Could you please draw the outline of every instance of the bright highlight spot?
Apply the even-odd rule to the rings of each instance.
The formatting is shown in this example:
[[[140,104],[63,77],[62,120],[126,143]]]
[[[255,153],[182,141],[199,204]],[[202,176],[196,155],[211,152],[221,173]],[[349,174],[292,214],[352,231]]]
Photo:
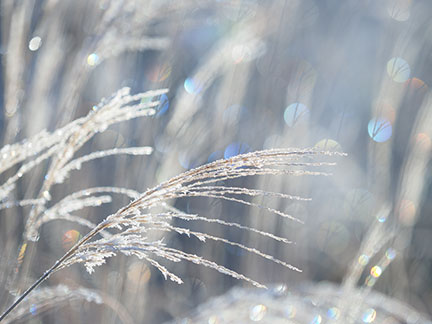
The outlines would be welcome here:
[[[224,152],[224,158],[227,159],[228,159],[237,155],[249,152],[250,151],[250,147],[247,144],[243,143],[230,143],[226,148]]]
[[[314,147],[319,150],[326,151],[340,151],[342,150],[340,144],[334,140],[330,139],[323,139],[316,143]]]
[[[392,133],[392,126],[390,122],[386,119],[382,118],[374,118],[369,121],[368,126],[368,131],[369,135],[375,142],[379,142],[379,143],[387,141],[391,137]]]
[[[75,245],[81,237],[81,233],[75,230],[70,230],[66,232],[65,232],[62,239],[62,244],[64,249],[66,250],[70,249],[73,245]]]
[[[98,64],[99,62],[99,56],[95,53],[90,54],[87,58],[87,64],[91,66],[94,66]]]
[[[340,315],[340,310],[336,307],[331,307],[333,308],[329,308],[327,312],[327,316],[332,319],[338,319]]]
[[[385,254],[388,260],[393,260],[396,256],[396,251],[392,248],[388,248]]]
[[[360,255],[358,259],[358,263],[363,266],[367,265],[369,261],[369,257],[367,255],[363,254],[361,255]]]
[[[381,276],[382,272],[382,271],[381,267],[377,266],[375,266],[371,268],[370,273],[372,277],[377,278]]]
[[[187,78],[184,82],[184,87],[186,91],[190,94],[198,94],[202,89],[202,88],[197,81],[191,78]]]
[[[395,58],[390,59],[387,64],[387,72],[390,78],[394,81],[400,83],[402,83],[408,80],[411,72],[409,64],[403,59],[399,57],[395,57]]]
[[[388,5],[387,10],[390,17],[395,20],[401,22],[407,21],[408,20],[410,16],[410,12],[411,0],[395,0],[397,1],[392,1],[388,2]]]
[[[21,263],[23,260],[27,246],[27,243],[24,243],[21,247],[19,252],[18,259],[18,263]]]
[[[217,317],[215,316],[210,316],[208,320],[208,324],[218,324],[219,322]]]
[[[29,310],[32,315],[36,315],[37,313],[37,308],[35,304],[33,304],[31,305]]]
[[[310,323],[311,324],[321,324],[322,322],[322,317],[320,315],[316,315],[312,320]]]
[[[40,47],[42,43],[42,41],[41,37],[37,36],[34,36],[30,41],[28,46],[31,51],[37,51]]]
[[[267,310],[266,306],[265,306],[261,304],[255,306],[251,309],[250,314],[249,316],[251,320],[257,322],[257,321],[261,321],[264,317],[267,311]]]
[[[376,316],[376,312],[375,309],[371,308],[365,311],[362,316],[362,319],[364,323],[371,323],[375,320]]]
[[[284,113],[284,119],[286,123],[289,127],[293,127],[297,124],[304,122],[309,118],[309,111],[307,107],[303,104],[297,102],[297,103],[290,104],[285,110]]]

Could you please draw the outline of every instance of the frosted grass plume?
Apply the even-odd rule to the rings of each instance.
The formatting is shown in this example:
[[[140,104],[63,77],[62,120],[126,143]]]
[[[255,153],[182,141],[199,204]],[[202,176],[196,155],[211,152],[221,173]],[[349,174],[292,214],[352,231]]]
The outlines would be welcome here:
[[[279,216],[300,222],[301,220],[273,208],[253,203],[238,197],[243,195],[250,196],[264,195],[296,200],[308,200],[300,197],[277,193],[234,187],[213,185],[222,181],[257,175],[329,175],[325,172],[308,170],[315,167],[334,165],[334,162],[315,162],[320,157],[344,155],[337,152],[321,152],[311,149],[276,149],[253,152],[235,156],[228,159],[215,161],[185,172],[149,189],[129,204],[99,223],[48,270],[10,306],[0,318],[3,318],[25,298],[28,294],[53,273],[76,263],[83,263],[89,273],[93,272],[95,267],[104,264],[107,259],[121,253],[127,256],[135,256],[148,262],[159,270],[165,278],[180,284],[183,280],[153,258],[157,257],[174,262],[187,261],[210,268],[237,279],[243,280],[257,287],[266,288],[263,284],[205,258],[170,247],[165,244],[163,235],[156,240],[151,237],[155,232],[166,233],[172,232],[197,237],[200,241],[213,240],[236,246],[295,271],[301,271],[299,268],[258,250],[223,238],[172,225],[171,220],[175,218],[207,221],[208,218],[187,214],[166,205],[168,201],[183,197],[208,197],[234,201],[243,204],[264,209]],[[255,229],[258,234],[286,243],[291,241]],[[74,201],[85,193],[81,192],[67,197],[66,201]],[[90,193],[99,193],[103,191],[116,191],[116,189],[100,189],[93,189]],[[239,224],[220,222],[220,224],[248,229]],[[77,208],[67,204],[67,211]],[[168,212],[154,211],[164,207]],[[124,192],[135,196],[135,192],[125,191]],[[80,201],[77,206],[87,203]],[[97,239],[98,234],[103,237]]]

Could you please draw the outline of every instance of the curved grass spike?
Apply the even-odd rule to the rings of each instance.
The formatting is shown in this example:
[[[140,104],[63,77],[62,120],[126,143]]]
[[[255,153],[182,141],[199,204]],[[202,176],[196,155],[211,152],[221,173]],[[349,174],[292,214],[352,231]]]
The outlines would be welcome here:
[[[169,89],[154,90],[136,94],[130,94],[130,88],[126,87],[119,90],[107,99],[102,99],[100,103],[91,110],[86,116],[76,119],[52,133],[42,131],[41,135],[21,143],[12,145],[13,151],[21,152],[29,145],[36,148],[25,154],[19,153],[5,155],[12,156],[19,155],[20,159],[11,158],[8,165],[11,166],[29,157],[34,156],[32,160],[25,162],[19,169],[17,173],[0,186],[0,198],[8,193],[22,176],[47,159],[51,158],[47,173],[37,196],[40,203],[35,205],[31,210],[27,219],[24,232],[24,241],[21,246],[27,246],[23,251],[22,262],[17,265],[18,271],[14,273],[10,283],[11,290],[23,290],[24,279],[29,271],[34,252],[34,242],[38,240],[39,235],[38,226],[43,216],[47,204],[51,199],[51,189],[53,185],[64,182],[70,172],[80,167],[82,163],[107,156],[120,154],[137,155],[149,155],[153,150],[149,147],[114,148],[109,150],[94,152],[88,155],[74,158],[76,152],[97,133],[103,132],[110,126],[117,123],[141,117],[152,116],[156,113],[156,108],[159,104],[158,97],[166,93]],[[35,138],[39,140],[37,145],[33,145]],[[15,283],[21,283],[18,287]]]
[[[163,232],[172,232],[194,236],[203,241],[208,239],[231,244],[295,271],[301,270],[285,262],[264,253],[255,248],[242,245],[238,243],[204,233],[191,231],[187,228],[176,227],[171,225],[166,212],[151,212],[156,208],[165,208],[168,200],[184,197],[213,197],[230,200],[251,206],[261,208],[282,217],[288,217],[295,221],[299,220],[278,210],[240,199],[231,197],[232,195],[261,196],[274,196],[282,198],[298,200],[303,199],[299,197],[244,188],[226,187],[211,185],[222,180],[226,180],[255,175],[328,175],[328,173],[303,169],[332,165],[336,163],[325,161],[320,162],[316,161],[318,157],[333,156],[340,156],[345,154],[334,152],[321,152],[311,149],[276,149],[253,152],[235,156],[229,159],[216,161],[185,172],[170,179],[153,188],[149,189],[136,199],[107,218],[97,225],[58,260],[11,305],[0,317],[0,321],[6,317],[33,290],[55,272],[74,263],[83,263],[89,273],[94,272],[94,267],[104,263],[106,258],[111,257],[120,252],[128,256],[134,255],[149,262],[157,268],[164,276],[178,283],[182,283],[181,279],[154,260],[149,255],[154,255],[174,262],[187,261],[208,267],[238,279],[244,280],[256,286],[265,288],[265,286],[241,274],[198,256],[166,246],[161,239],[153,240],[147,236],[154,231]],[[97,235],[110,229],[110,235],[94,240]],[[175,208],[173,216],[185,216],[181,212],[176,214]]]

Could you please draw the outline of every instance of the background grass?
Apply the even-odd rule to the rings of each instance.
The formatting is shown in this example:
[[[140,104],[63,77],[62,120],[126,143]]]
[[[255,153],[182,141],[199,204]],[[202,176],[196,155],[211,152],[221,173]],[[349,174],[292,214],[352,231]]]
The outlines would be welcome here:
[[[212,160],[266,148],[289,147],[317,147],[323,150],[340,150],[349,154],[332,169],[333,177],[259,177],[234,180],[230,185],[312,197],[312,202],[297,202],[261,197],[252,201],[273,206],[302,220],[304,225],[282,219],[258,209],[210,198],[182,198],[172,201],[173,206],[187,213],[198,214],[255,227],[295,241],[296,245],[288,246],[245,232],[213,224],[174,221],[176,225],[207,232],[259,248],[302,269],[302,273],[293,272],[232,247],[217,242],[202,244],[196,239],[174,234],[166,242],[182,250],[199,254],[266,284],[278,282],[293,287],[302,282],[329,281],[367,287],[371,268],[378,265],[388,248],[394,249],[398,255],[372,285],[373,289],[406,303],[426,314],[431,314],[430,216],[431,212],[431,111],[429,97],[431,46],[429,34],[432,9],[428,1],[294,1],[102,1],[13,1],[1,0],[1,75],[0,81],[1,141],[4,146],[31,137],[43,129],[53,131],[88,113],[100,100],[127,85],[133,94],[153,89],[170,88],[155,116],[117,124],[96,135],[76,152],[78,156],[115,147],[154,146],[152,156],[133,157],[122,155],[89,162],[60,185],[51,188],[52,203],[73,192],[94,186],[114,186],[134,189],[141,192],[179,173]],[[180,286],[164,280],[157,270],[140,260],[118,256],[89,276],[81,265],[68,268],[50,278],[46,286],[61,284],[100,290],[123,304],[136,322],[157,323],[183,316],[202,302],[242,283],[214,271],[186,263],[170,264],[170,268],[186,282]],[[0,302],[3,310],[12,298],[10,284],[19,261],[22,237],[31,206],[0,210]],[[22,275],[21,289],[45,271],[87,229],[67,222],[54,221],[42,226],[31,267]],[[35,323],[118,322],[118,317],[110,308],[74,300],[56,311],[41,313],[35,308],[25,320]],[[8,201],[37,198],[49,165],[47,161],[19,180]],[[82,210],[81,214],[95,224],[129,202],[130,198],[114,195],[112,203]],[[19,170],[17,165],[0,175],[3,183]],[[381,218],[383,210],[389,210],[385,221]]]

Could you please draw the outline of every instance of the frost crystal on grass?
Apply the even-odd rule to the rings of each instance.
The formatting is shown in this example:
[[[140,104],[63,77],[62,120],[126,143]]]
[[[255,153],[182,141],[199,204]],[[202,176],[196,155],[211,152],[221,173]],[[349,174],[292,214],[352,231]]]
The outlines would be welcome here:
[[[145,192],[129,204],[114,214],[109,216],[80,241],[66,256],[57,269],[83,262],[88,272],[92,273],[95,267],[104,263],[105,259],[120,253],[146,260],[155,266],[166,277],[180,284],[180,279],[154,260],[152,255],[174,262],[187,261],[214,269],[220,272],[248,282],[258,287],[265,286],[245,276],[199,256],[169,247],[161,240],[153,240],[149,238],[153,232],[160,232],[163,236],[170,232],[196,237],[203,242],[210,240],[217,241],[234,246],[296,271],[302,271],[296,267],[254,248],[220,237],[172,225],[170,220],[177,218],[192,221],[202,221],[247,230],[272,239],[289,244],[290,240],[253,228],[236,223],[187,214],[169,205],[167,201],[182,197],[207,197],[230,200],[242,204],[263,209],[279,216],[302,222],[297,218],[270,207],[257,204],[235,197],[240,196],[270,196],[300,201],[309,199],[291,195],[260,190],[216,185],[220,181],[255,175],[328,175],[320,171],[300,170],[296,168],[313,168],[335,164],[331,162],[310,162],[311,158],[315,160],[323,156],[340,156],[344,154],[335,152],[320,152],[313,150],[300,150],[279,149],[273,150],[259,151],[235,156],[229,159],[219,160],[193,169],[176,176]],[[112,234],[96,240],[92,240],[96,235],[107,230]],[[168,211],[161,213],[160,208]],[[66,201],[74,201],[70,198]]]

